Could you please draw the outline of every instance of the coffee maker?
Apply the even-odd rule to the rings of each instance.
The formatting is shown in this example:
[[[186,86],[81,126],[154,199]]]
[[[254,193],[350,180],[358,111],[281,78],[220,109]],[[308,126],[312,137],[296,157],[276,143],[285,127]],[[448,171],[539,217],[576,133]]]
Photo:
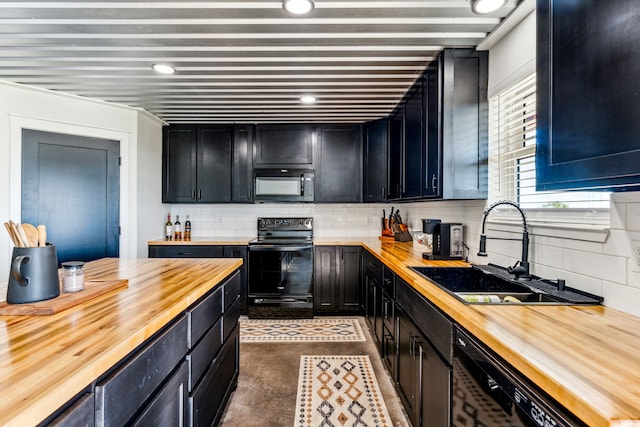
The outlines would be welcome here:
[[[427,241],[431,242],[431,249],[423,253],[423,258],[431,260],[459,260],[463,259],[463,225],[459,223],[443,223],[439,220],[435,219],[423,219],[423,233],[428,234]]]

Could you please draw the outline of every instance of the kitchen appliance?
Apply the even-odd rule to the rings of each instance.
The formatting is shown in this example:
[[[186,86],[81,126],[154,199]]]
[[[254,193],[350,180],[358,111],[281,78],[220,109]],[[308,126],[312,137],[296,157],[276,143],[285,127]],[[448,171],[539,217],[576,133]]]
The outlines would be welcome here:
[[[463,225],[459,223],[449,223],[435,222],[439,220],[428,220],[432,222],[426,223],[423,221],[423,232],[431,236],[431,249],[424,252],[422,257],[431,260],[459,260],[463,259]]]
[[[10,273],[8,284],[6,301],[10,304],[20,304],[29,303],[52,299],[60,295],[60,284],[58,274],[58,263],[55,245],[48,244],[42,247],[14,248],[12,257]]]
[[[249,276],[247,310],[249,318],[313,318],[313,218],[307,217],[285,218],[258,218],[257,223],[258,238],[249,241]]]
[[[314,171],[307,169],[256,169],[254,173],[254,201],[259,203],[270,202],[314,202]]]
[[[453,356],[453,386],[452,401],[454,426],[481,425],[506,425],[514,427],[538,427],[542,426],[557,427],[585,427],[584,423],[571,414],[558,403],[539,389],[480,343],[456,326]]]

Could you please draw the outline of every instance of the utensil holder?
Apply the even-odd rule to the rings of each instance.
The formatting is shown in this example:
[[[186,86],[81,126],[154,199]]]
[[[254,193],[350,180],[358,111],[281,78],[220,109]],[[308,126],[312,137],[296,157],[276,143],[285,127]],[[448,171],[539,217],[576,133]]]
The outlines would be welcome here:
[[[51,299],[60,295],[60,285],[58,273],[58,264],[55,246],[50,243],[43,247],[19,248],[14,248],[11,262],[6,301],[10,304],[22,304],[36,302]]]

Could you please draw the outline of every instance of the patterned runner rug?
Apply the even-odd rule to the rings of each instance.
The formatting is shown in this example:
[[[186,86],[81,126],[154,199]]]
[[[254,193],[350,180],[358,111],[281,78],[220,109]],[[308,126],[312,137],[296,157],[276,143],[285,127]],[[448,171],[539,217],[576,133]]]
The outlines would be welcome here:
[[[240,342],[245,343],[268,342],[344,342],[365,341],[365,337],[357,319],[323,319],[274,320],[268,319],[240,319]]]
[[[348,426],[391,427],[392,423],[383,399],[368,356],[340,355],[331,355],[313,356],[303,355],[301,358],[294,427],[337,427]]]

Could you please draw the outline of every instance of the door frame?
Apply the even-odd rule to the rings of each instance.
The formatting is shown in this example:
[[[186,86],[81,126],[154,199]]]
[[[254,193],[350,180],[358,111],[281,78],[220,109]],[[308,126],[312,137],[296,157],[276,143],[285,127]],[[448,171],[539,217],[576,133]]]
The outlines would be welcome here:
[[[122,131],[111,129],[72,123],[68,123],[16,115],[10,115],[9,119],[10,129],[10,189],[9,210],[11,218],[21,218],[22,165],[22,130],[27,129],[80,136],[115,140],[119,142],[121,163],[120,169],[119,198],[120,207],[119,220],[120,227],[119,252],[120,258],[128,258],[136,255],[136,240],[131,238],[131,232],[136,226],[128,219],[136,217],[131,208],[136,206],[128,204],[129,197],[136,197],[135,191],[130,191],[130,176],[128,168],[130,133]]]

